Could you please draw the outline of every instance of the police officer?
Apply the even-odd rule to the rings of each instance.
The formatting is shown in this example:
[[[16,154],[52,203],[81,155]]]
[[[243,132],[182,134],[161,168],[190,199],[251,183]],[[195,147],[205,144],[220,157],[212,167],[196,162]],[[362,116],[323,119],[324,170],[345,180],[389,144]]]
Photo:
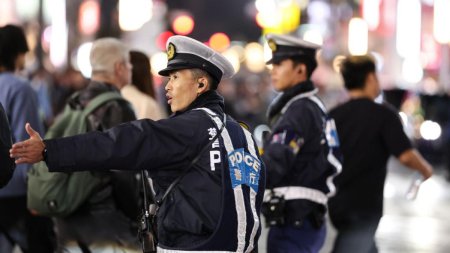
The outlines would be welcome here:
[[[318,46],[294,37],[286,35],[274,35],[270,34],[266,36],[272,52],[272,59],[267,63],[274,65],[271,74],[272,84],[275,90],[281,92],[272,103],[268,110],[268,118],[272,131],[264,145],[264,153],[262,157],[267,167],[267,187],[263,212],[270,227],[268,238],[268,252],[318,252],[324,243],[326,232],[324,218],[326,211],[327,195],[332,193],[333,185],[328,185],[340,164],[337,159],[332,163],[327,160],[327,156],[334,157],[330,146],[336,147],[335,131],[330,132],[327,140],[326,124],[329,124],[324,106],[316,95],[318,91],[310,79],[312,73],[317,65],[315,57]]]
[[[265,187],[265,170],[257,152],[257,148],[250,133],[231,118],[225,115],[223,98],[215,91],[222,77],[229,78],[234,74],[233,67],[223,56],[196,40],[182,36],[172,36],[167,43],[168,66],[158,73],[170,77],[165,88],[168,103],[174,113],[170,118],[157,121],[143,120],[123,124],[104,132],[93,132],[79,136],[42,141],[28,124],[26,127],[31,139],[13,145],[11,155],[17,159],[17,163],[33,163],[44,159],[51,171],[67,171],[94,170],[98,168],[118,169],[127,168],[137,170],[145,168],[154,182],[157,200],[161,201],[157,217],[159,243],[157,252],[177,252],[192,251],[251,252],[256,250],[260,229],[259,214]]]

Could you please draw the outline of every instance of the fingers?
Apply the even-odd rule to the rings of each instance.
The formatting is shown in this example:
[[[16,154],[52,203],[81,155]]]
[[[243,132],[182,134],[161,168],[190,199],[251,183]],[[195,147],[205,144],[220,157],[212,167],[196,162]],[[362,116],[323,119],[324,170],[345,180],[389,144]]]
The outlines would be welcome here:
[[[35,138],[31,138],[25,141],[21,142],[15,143],[10,150],[10,157],[17,159],[15,160],[16,164],[29,163],[35,163],[40,161],[43,159],[42,154],[43,149],[44,151],[45,145],[38,135],[39,139]]]
[[[15,143],[9,151],[10,153],[10,157],[12,158],[16,158],[15,163],[18,164],[24,163],[26,159],[25,156],[25,147],[24,142],[18,142],[20,143]]]
[[[19,157],[15,160],[15,164],[20,164],[33,163],[31,159],[26,157]]]
[[[10,150],[10,157],[15,158],[17,158],[21,156],[23,151],[24,151],[26,147],[25,146],[25,141],[21,142],[20,142],[13,144]]]
[[[35,153],[22,153],[18,155],[15,155],[11,154],[11,158],[15,158],[15,163],[18,164],[22,164],[26,163],[29,164],[33,164],[43,160],[42,155],[38,155]]]

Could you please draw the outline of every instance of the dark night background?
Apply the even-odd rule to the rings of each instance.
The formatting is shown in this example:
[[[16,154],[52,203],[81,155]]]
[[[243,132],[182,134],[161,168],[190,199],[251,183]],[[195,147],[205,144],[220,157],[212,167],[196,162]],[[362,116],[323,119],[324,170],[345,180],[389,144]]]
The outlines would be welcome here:
[[[246,13],[248,9],[254,8],[254,0],[229,0],[223,1],[201,0],[167,0],[168,9],[173,11],[180,10],[191,10],[190,14],[194,17],[195,25],[193,32],[189,36],[202,41],[207,41],[212,34],[218,31],[226,33],[230,38],[230,40],[234,40],[257,41],[261,35],[261,30],[256,23],[255,19]]]

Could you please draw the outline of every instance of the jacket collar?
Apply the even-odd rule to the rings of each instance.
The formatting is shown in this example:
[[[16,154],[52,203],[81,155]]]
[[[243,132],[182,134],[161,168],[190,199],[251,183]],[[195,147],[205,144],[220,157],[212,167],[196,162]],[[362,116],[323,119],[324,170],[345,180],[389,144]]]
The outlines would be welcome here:
[[[87,87],[73,94],[70,98],[68,102],[72,108],[76,108],[81,109],[85,107],[93,98],[105,92],[116,92],[120,93],[120,91],[113,85],[109,83],[107,83],[91,80]]]
[[[279,113],[287,102],[292,98],[297,95],[303,93],[309,92],[315,89],[315,88],[314,84],[309,80],[305,80],[307,81],[301,82],[279,94],[273,101],[270,105],[268,109],[267,116],[269,120]]]

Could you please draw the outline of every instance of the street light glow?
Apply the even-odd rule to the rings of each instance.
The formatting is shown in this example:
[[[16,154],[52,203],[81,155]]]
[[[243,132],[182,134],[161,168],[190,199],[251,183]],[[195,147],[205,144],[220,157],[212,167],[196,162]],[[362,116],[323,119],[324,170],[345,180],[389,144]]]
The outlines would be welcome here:
[[[421,36],[421,6],[419,0],[399,0],[397,7],[397,25],[396,44],[396,48],[399,55],[405,58],[412,56],[417,56],[420,54]]]
[[[377,29],[380,22],[380,6],[381,0],[363,0],[362,2],[361,0],[362,10],[362,15],[365,21],[367,22],[369,30],[373,31]]]
[[[439,124],[435,122],[430,120],[425,120],[420,126],[420,133],[423,139],[428,140],[434,140],[438,139],[441,135],[442,130]]]
[[[159,75],[158,72],[166,67],[167,65],[168,60],[167,59],[167,54],[164,52],[160,52],[153,54],[150,59],[151,67],[151,71],[153,75]]]
[[[186,35],[190,34],[193,30],[195,25],[194,19],[191,16],[187,15],[181,15],[177,17],[176,17],[172,23],[172,28],[175,33],[181,35]]]
[[[360,18],[352,18],[349,23],[348,40],[348,47],[350,54],[355,55],[363,55],[367,54],[368,48],[368,26],[365,20],[364,20]]]
[[[433,29],[433,33],[435,38],[437,42],[444,44],[445,43],[449,43],[450,41],[450,14],[449,16],[450,10],[450,1],[446,0],[435,0],[434,3],[434,10]]]
[[[147,22],[152,18],[153,6],[153,0],[119,0],[118,6],[119,10],[119,25],[122,30],[127,31],[134,31],[139,29]]]
[[[52,30],[50,42],[50,59],[52,63],[56,68],[60,68],[65,66],[67,62],[68,38],[68,30],[66,16],[66,6],[65,1],[54,1],[52,11]]]
[[[258,43],[254,42],[247,44],[246,48],[245,46],[246,65],[249,70],[253,72],[260,72],[264,70],[265,68],[264,53],[263,46]]]
[[[84,43],[78,48],[76,56],[76,60],[77,66],[76,66],[80,71],[84,77],[89,78],[91,77],[91,70],[92,70],[90,62],[90,53],[92,46],[92,42],[86,42],[88,43]]]

